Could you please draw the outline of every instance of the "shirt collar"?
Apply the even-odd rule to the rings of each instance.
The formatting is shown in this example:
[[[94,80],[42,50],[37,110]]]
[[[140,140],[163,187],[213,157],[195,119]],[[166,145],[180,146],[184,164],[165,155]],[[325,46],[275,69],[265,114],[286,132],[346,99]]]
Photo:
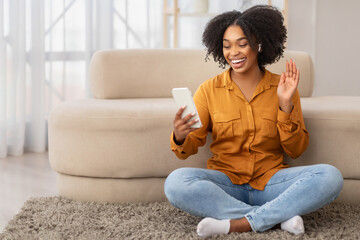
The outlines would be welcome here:
[[[259,93],[260,93],[266,90],[271,88],[271,86],[277,86],[279,81],[279,78],[276,77],[276,75],[265,69],[265,73],[263,77],[259,83],[259,86],[258,86],[256,91]]]
[[[218,76],[216,87],[219,88],[225,88],[229,90],[231,90],[233,89],[231,77],[230,76],[231,68],[230,68]]]

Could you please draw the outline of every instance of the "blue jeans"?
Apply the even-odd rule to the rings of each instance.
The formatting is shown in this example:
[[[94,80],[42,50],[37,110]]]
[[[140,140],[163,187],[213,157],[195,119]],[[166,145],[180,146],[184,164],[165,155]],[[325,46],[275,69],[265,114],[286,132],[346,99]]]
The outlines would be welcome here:
[[[341,191],[343,184],[343,178],[339,170],[331,165],[321,164],[312,166],[296,167],[279,170],[269,181],[263,191],[255,190],[248,184],[239,185],[233,184],[226,174],[219,171],[206,169],[194,168],[181,168],[174,171],[170,174],[166,180],[164,188],[165,194],[171,204],[180,209],[193,215],[203,217],[210,217],[218,219],[239,219],[245,217],[251,225],[253,231],[258,232],[262,232],[271,228],[277,224],[285,221],[297,215],[303,215],[314,211],[335,200]]]

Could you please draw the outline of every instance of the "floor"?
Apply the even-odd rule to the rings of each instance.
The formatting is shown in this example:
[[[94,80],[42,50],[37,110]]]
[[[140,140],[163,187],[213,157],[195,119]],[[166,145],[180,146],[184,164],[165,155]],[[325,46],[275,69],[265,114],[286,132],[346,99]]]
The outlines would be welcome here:
[[[19,211],[25,202],[32,197],[44,197],[57,195],[56,180],[56,173],[51,169],[48,158],[48,152],[44,153],[27,153],[21,156],[10,156],[6,158],[0,158],[0,232],[2,232],[8,221],[12,219]]]

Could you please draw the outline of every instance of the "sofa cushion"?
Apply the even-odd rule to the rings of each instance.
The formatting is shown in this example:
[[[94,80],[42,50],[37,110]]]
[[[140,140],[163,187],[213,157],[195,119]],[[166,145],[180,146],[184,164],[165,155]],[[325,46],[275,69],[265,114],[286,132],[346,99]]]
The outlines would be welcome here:
[[[209,61],[205,61],[206,54],[205,50],[163,49],[128,49],[126,50],[110,50],[97,52],[93,55],[90,68],[91,85],[93,97],[101,99],[142,98],[170,98],[172,88],[177,87],[188,87],[194,93],[195,91],[202,82],[223,72],[225,69],[219,68],[218,64],[213,61],[211,55]],[[295,60],[297,65],[301,70],[301,79],[299,85],[299,92],[301,97],[311,96],[313,88],[314,79],[311,59],[308,53],[293,51],[285,51],[284,56],[280,61],[266,67],[271,71],[280,75],[285,69],[285,62],[291,58]]]
[[[158,98],[171,97],[171,90],[175,87],[187,87],[194,93],[198,86],[204,81],[221,73],[224,69],[219,68],[217,63],[211,61],[205,62],[206,52],[202,50],[156,49],[132,49],[128,50],[117,50],[101,51],[94,54],[91,63],[91,85],[94,98],[107,99],[132,98]]]
[[[298,87],[299,92],[301,97],[309,97],[312,95],[314,84],[314,77],[313,64],[310,55],[304,52],[294,51],[285,51],[283,57],[277,63],[270,65],[265,68],[272,72],[281,75],[282,72],[285,72],[286,68],[286,61],[291,59],[295,60],[296,65],[300,70],[300,79]]]
[[[301,155],[299,159],[287,161],[293,166],[314,164],[325,163],[330,164],[338,168],[342,172],[344,179],[360,179],[360,161],[359,163],[360,154],[360,97],[336,96],[323,96],[319,97],[303,98],[301,100],[303,115],[306,127],[309,131],[310,137],[309,145],[306,151]]]
[[[210,156],[209,143],[205,147],[201,148],[198,154],[185,161],[180,160],[171,152],[169,139],[173,128],[173,121],[177,108],[173,98],[135,99],[111,100],[99,100],[93,99],[65,102],[59,105],[51,112],[49,123],[49,140],[51,144],[49,151],[50,163],[54,170],[69,175],[94,177],[115,178],[160,177],[165,177],[174,169],[185,166],[200,167],[206,167],[207,160]]]

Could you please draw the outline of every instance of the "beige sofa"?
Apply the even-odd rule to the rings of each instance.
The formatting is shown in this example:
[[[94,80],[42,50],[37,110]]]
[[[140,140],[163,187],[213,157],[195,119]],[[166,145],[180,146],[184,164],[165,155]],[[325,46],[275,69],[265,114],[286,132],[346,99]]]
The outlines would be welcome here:
[[[169,139],[173,126],[173,120],[177,107],[171,96],[171,88],[176,87],[188,87],[194,92],[200,83],[224,71],[215,62],[205,62],[205,52],[201,50],[162,50],[117,50],[96,52],[91,60],[91,85],[94,98],[61,103],[51,113],[49,119],[49,154],[51,166],[58,174],[58,188],[60,195],[79,200],[116,202],[155,201],[165,200],[163,184],[168,174],[175,169],[186,166],[206,168],[206,162],[210,155],[209,146],[212,138],[209,134],[207,143],[197,154],[184,161],[177,159],[170,149]],[[302,71],[299,88],[306,126],[310,133],[310,142],[308,150],[297,160],[286,159],[292,165],[303,165],[321,163],[329,163],[340,169],[345,179],[344,188],[339,198],[340,201],[360,203],[360,97],[311,97],[314,82],[313,65],[310,57],[307,53],[287,51],[281,61],[267,68],[279,74],[285,67],[284,60],[293,58]]]

